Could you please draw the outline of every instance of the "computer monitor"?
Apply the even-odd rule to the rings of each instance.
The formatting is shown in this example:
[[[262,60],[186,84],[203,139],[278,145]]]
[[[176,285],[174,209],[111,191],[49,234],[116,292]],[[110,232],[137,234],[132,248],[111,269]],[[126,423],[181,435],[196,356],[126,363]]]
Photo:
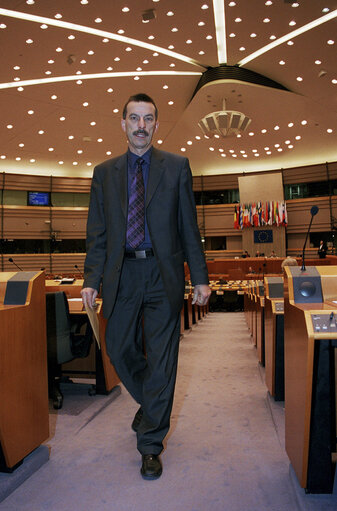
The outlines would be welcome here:
[[[28,191],[28,193],[27,202],[28,206],[49,206],[50,204],[50,193],[48,192],[38,192]]]

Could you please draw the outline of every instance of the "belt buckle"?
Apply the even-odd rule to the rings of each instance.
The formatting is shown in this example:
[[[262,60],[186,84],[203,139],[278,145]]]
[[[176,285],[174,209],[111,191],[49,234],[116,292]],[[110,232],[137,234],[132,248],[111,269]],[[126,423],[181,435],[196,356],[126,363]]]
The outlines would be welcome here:
[[[146,251],[144,250],[138,250],[140,251],[135,251],[135,257],[140,259],[145,259],[146,257]]]

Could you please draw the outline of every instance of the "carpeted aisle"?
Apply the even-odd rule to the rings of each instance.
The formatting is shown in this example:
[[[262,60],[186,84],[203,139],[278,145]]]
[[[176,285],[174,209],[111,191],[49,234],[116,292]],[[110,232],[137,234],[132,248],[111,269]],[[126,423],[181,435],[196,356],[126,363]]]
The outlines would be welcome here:
[[[137,406],[123,387],[121,395],[111,401],[111,396],[92,398],[92,404],[77,415],[51,414],[51,437],[47,443],[51,449],[50,461],[0,504],[0,511],[93,511],[297,511],[303,508],[298,505],[295,492],[289,476],[289,461],[279,440],[266,395],[266,390],[258,367],[255,349],[251,344],[243,313],[212,313],[181,341],[179,368],[171,430],[167,439],[167,447],[162,456],[164,472],[158,481],[143,481],[139,473],[140,456],[136,450],[135,434],[129,428]]]

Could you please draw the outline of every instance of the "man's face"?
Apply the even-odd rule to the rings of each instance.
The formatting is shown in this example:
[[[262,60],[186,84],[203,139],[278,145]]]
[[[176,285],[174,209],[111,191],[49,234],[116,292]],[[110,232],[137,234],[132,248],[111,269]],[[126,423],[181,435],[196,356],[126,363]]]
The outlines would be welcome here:
[[[155,119],[155,108],[152,103],[144,102],[130,102],[127,107],[127,111],[126,118],[121,120],[122,129],[126,134],[130,148],[134,153],[140,156],[144,154],[148,150],[151,145],[153,136],[158,127],[158,123]]]

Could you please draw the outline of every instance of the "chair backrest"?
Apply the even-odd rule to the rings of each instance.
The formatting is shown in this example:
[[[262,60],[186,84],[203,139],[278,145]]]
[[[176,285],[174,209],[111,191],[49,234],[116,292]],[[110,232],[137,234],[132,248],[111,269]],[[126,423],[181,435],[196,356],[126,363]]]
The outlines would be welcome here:
[[[46,309],[47,331],[48,362],[52,362],[60,364],[70,361],[74,358],[71,348],[71,340],[70,323],[68,302],[64,292],[53,292],[49,293],[46,293]]]

